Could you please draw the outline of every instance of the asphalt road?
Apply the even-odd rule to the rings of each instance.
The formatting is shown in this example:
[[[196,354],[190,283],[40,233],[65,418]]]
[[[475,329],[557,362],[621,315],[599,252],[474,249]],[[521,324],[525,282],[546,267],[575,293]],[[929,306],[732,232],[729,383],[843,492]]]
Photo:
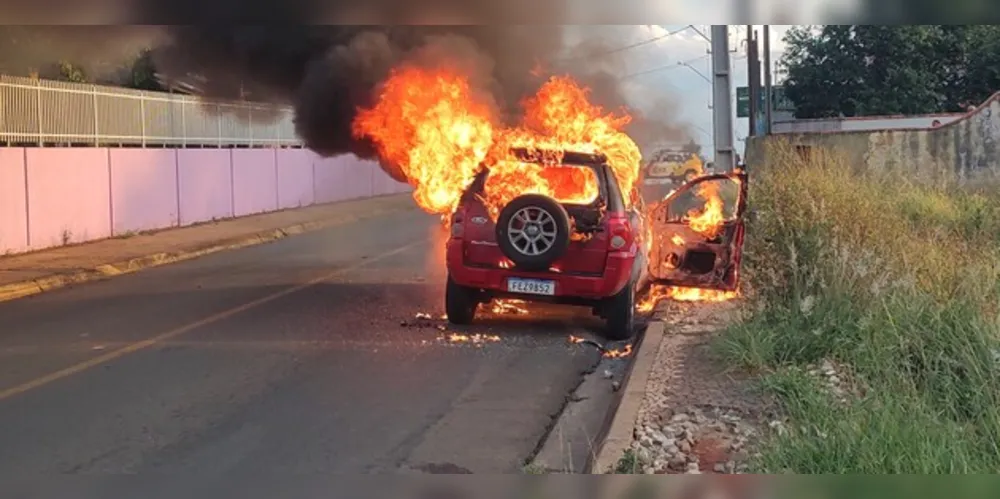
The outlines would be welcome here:
[[[537,307],[530,316],[484,317],[478,324],[451,332],[497,334],[500,340],[479,345],[447,342],[436,321],[413,321],[418,312],[443,313],[442,231],[432,218],[414,210],[266,244],[0,304],[0,483],[13,484],[66,473],[95,477],[130,477],[91,497],[279,497],[291,487],[296,492],[344,490],[338,473],[516,473],[534,452],[569,395],[600,357],[593,348],[568,343],[567,335],[593,336],[601,325],[585,309]]]

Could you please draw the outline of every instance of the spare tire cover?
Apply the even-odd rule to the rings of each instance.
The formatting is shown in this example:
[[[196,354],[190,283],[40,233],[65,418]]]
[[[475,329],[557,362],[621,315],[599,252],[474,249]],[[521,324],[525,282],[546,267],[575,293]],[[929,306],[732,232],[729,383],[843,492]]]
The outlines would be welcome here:
[[[496,227],[496,238],[502,253],[520,269],[535,271],[548,270],[551,264],[565,253],[570,241],[570,218],[565,208],[552,198],[536,194],[527,194],[514,199],[501,210]]]

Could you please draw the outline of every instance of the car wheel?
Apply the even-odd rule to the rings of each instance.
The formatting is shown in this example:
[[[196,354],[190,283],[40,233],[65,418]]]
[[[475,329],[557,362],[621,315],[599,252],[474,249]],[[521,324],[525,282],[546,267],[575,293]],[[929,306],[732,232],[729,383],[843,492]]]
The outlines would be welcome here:
[[[474,289],[459,285],[449,276],[446,285],[445,307],[448,320],[450,323],[458,325],[466,325],[471,323],[475,317],[475,313],[479,303],[476,297],[476,292]]]
[[[520,269],[530,271],[540,271],[547,270],[553,262],[563,255],[568,247],[570,239],[570,223],[569,216],[565,208],[553,199],[542,195],[528,194],[516,198],[501,210],[496,226],[496,238],[502,253]]]
[[[635,286],[633,282],[629,282],[621,291],[607,300],[605,309],[606,323],[606,331],[605,336],[608,340],[617,341],[629,340],[633,335],[635,324],[634,314],[635,314]]]

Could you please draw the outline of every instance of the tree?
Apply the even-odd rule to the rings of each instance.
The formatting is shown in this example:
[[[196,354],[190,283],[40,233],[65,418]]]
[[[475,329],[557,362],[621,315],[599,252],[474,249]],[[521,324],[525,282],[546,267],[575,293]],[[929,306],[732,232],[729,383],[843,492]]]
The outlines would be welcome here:
[[[691,139],[686,143],[681,148],[683,152],[689,154],[700,155],[702,149],[701,145],[692,139]]]
[[[781,62],[787,67],[786,94],[796,106],[796,118],[900,114],[915,114],[962,110],[966,102],[980,103],[1000,87],[1000,28],[989,25],[967,26],[921,25],[911,26],[846,25],[828,25],[820,27],[792,28],[785,38],[788,49]]]
[[[125,82],[125,86],[136,89],[154,91],[162,91],[163,89],[156,77],[156,69],[151,49],[143,49],[132,63],[128,70],[128,81]]]
[[[83,68],[68,61],[63,60],[58,63],[59,80],[75,83],[87,83],[87,76]]]

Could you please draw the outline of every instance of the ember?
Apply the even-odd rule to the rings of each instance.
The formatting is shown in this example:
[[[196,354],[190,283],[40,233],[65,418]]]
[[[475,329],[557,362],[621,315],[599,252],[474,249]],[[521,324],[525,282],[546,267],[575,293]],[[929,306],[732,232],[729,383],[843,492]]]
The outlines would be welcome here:
[[[528,313],[528,310],[521,306],[525,303],[523,300],[509,299],[498,299],[493,301],[490,309],[492,313],[500,315],[523,315]]]
[[[602,355],[607,358],[622,358],[627,357],[632,354],[633,348],[631,344],[627,344],[624,349],[618,350],[605,350]]]
[[[586,339],[571,335],[567,340],[572,344],[588,344],[597,348],[605,358],[621,358],[629,356],[632,352],[633,348],[631,344],[625,346],[625,348],[620,350],[614,349],[609,349],[605,346],[593,340]]]
[[[500,337],[496,335],[490,335],[476,334],[470,335],[451,333],[445,339],[451,343],[468,343],[476,345],[481,345],[487,343],[500,342]]]

